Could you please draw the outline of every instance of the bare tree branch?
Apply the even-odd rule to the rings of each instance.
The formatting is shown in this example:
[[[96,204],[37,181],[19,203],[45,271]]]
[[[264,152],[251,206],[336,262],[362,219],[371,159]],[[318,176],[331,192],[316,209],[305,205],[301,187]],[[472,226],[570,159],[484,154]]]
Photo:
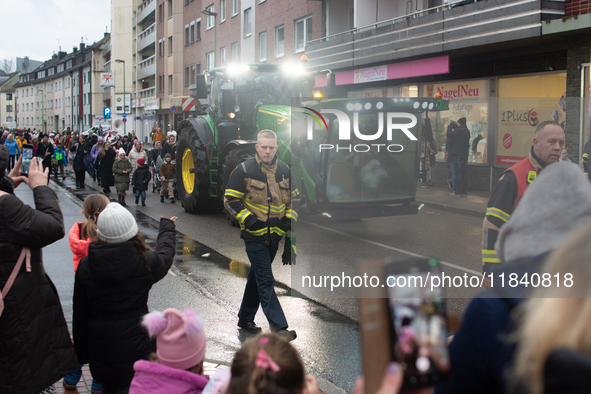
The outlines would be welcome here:
[[[8,74],[12,72],[14,68],[15,64],[15,62],[14,58],[6,57],[0,60],[0,70],[1,70]]]

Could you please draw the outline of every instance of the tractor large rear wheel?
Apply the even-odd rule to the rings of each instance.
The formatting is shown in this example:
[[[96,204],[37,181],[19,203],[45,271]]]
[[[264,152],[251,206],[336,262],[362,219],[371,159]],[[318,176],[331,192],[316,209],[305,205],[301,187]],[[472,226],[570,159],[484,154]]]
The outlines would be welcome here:
[[[176,171],[178,196],[186,212],[191,213],[209,213],[220,212],[223,206],[222,201],[219,197],[211,197],[209,194],[210,185],[208,156],[206,148],[192,127],[187,127],[181,130],[178,142],[178,148],[176,158]]]

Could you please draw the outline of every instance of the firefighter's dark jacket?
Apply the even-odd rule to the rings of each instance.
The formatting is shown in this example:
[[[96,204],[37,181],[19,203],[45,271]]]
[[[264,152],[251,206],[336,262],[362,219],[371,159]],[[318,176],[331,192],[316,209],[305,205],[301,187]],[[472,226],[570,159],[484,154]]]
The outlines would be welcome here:
[[[299,192],[293,180],[289,166],[275,156],[271,164],[265,164],[257,154],[255,158],[249,159],[236,167],[226,187],[224,204],[229,213],[237,219],[241,228],[241,237],[247,241],[252,241],[266,244],[278,242],[295,224],[298,217],[297,210],[299,206]]]
[[[486,213],[483,224],[482,247],[482,254],[483,272],[488,272],[493,265],[501,262],[496,254],[495,245],[501,226],[508,221],[511,215],[528,185],[535,180],[540,171],[546,166],[546,163],[536,156],[531,146],[529,156],[505,171],[496,185],[489,200]]]

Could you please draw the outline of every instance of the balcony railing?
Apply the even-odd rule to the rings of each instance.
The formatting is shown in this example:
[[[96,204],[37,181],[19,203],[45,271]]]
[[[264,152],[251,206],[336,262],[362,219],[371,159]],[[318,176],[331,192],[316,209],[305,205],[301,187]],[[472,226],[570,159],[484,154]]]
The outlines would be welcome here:
[[[472,3],[464,2],[444,5],[415,12],[308,42],[306,46],[306,54],[308,58],[308,67],[315,70],[354,67],[418,56],[422,56],[470,47],[540,36],[542,21],[559,18],[565,15],[565,3],[561,1],[531,0],[496,0],[495,2],[479,1]]]
[[[103,71],[106,72],[111,71],[111,61],[107,61],[109,62],[104,63],[103,67]]]
[[[138,96],[140,99],[147,98],[155,97],[156,96],[156,92],[155,85],[154,87],[150,87],[146,89],[140,90],[138,92]]]
[[[138,35],[138,52],[143,51],[147,47],[155,43],[156,33],[156,24],[154,23],[143,31]]]
[[[151,13],[155,12],[156,3],[155,0],[147,0],[138,6],[137,21],[141,24]]]
[[[155,75],[156,67],[156,56],[154,55],[138,63],[138,66],[137,79],[143,79],[153,75]]]

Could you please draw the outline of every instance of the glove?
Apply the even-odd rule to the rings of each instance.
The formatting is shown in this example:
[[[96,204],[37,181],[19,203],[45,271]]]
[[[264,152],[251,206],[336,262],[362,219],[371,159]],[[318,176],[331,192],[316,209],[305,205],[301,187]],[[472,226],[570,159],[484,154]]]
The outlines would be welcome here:
[[[295,265],[296,263],[296,255],[297,257],[295,241],[296,240],[286,236],[284,244],[284,248],[282,256],[282,259],[283,265]]]

